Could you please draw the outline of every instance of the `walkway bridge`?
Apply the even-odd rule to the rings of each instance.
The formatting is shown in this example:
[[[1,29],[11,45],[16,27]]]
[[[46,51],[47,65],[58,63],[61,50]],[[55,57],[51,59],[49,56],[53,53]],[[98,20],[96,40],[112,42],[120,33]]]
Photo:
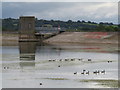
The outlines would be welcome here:
[[[51,37],[55,36],[63,32],[65,32],[66,29],[65,28],[51,27],[37,27],[35,28],[36,32],[35,35],[37,38],[37,39],[41,38],[42,40],[47,39]]]
[[[35,29],[37,33],[44,34],[53,33],[51,34],[55,33],[54,34],[58,33],[65,32],[66,29],[65,28],[53,27],[36,27]]]

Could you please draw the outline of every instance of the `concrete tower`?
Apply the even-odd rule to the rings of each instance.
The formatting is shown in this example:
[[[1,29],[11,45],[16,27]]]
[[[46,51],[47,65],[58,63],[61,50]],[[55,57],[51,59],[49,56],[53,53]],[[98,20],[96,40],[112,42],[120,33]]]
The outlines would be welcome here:
[[[33,16],[22,16],[20,17],[20,21],[19,26],[20,24],[19,31],[19,41],[35,41],[36,40],[35,35],[35,17]]]

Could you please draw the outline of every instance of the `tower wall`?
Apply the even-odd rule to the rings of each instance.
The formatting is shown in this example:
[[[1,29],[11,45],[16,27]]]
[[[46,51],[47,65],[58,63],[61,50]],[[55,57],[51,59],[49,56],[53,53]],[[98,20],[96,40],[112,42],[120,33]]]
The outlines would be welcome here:
[[[35,37],[35,17],[33,16],[22,16],[20,17],[19,30],[19,40],[22,41],[27,41],[28,39],[28,41],[37,39]]]

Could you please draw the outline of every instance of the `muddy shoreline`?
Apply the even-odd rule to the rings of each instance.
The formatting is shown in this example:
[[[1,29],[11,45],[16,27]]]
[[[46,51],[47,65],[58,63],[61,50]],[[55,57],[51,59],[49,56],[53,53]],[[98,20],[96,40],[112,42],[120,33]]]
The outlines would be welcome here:
[[[92,44],[96,44],[97,45],[98,44],[103,45],[107,44],[114,45],[118,45],[118,38],[114,38],[110,39],[112,38],[108,39],[95,39],[85,38],[81,36],[82,37],[77,37],[79,36],[82,34],[80,32],[78,33],[75,32],[78,36],[74,37],[71,37],[73,38],[69,40],[69,38],[66,38],[66,34],[64,34],[62,35],[62,39],[59,39],[59,35],[45,40],[42,42],[38,42],[40,43],[44,43],[54,45],[76,45],[83,44],[87,44],[91,45]],[[2,41],[0,44],[0,45],[7,46],[18,46],[19,45],[19,41],[17,40],[19,40],[19,36],[18,32],[2,32],[4,33],[0,33],[0,38]],[[79,40],[76,40],[77,39]]]

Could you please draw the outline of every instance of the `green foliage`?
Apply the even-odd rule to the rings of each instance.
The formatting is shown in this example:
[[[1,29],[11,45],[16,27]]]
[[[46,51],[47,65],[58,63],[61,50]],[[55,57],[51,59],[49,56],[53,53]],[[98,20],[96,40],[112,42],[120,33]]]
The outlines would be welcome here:
[[[117,31],[119,31],[120,29],[120,24],[119,26],[115,25],[112,23],[106,23],[100,22],[99,24],[94,22],[89,21],[87,22],[83,20],[81,21],[79,20],[75,22],[75,21],[70,20],[66,21],[54,20],[46,20],[40,19],[39,21],[36,17],[35,22],[35,27],[40,27],[44,25],[44,24],[51,25],[54,27],[58,27],[58,26],[66,28],[66,31],[79,31],[77,32],[81,31],[85,31],[83,32],[88,31],[86,32],[95,31],[114,31],[112,32]],[[8,31],[14,30],[18,30],[19,28],[19,19],[7,18],[6,19],[2,19],[2,30],[10,30]]]
[[[2,30],[18,30],[19,26],[19,20],[18,19],[6,18],[8,19],[3,19],[2,22]]]

